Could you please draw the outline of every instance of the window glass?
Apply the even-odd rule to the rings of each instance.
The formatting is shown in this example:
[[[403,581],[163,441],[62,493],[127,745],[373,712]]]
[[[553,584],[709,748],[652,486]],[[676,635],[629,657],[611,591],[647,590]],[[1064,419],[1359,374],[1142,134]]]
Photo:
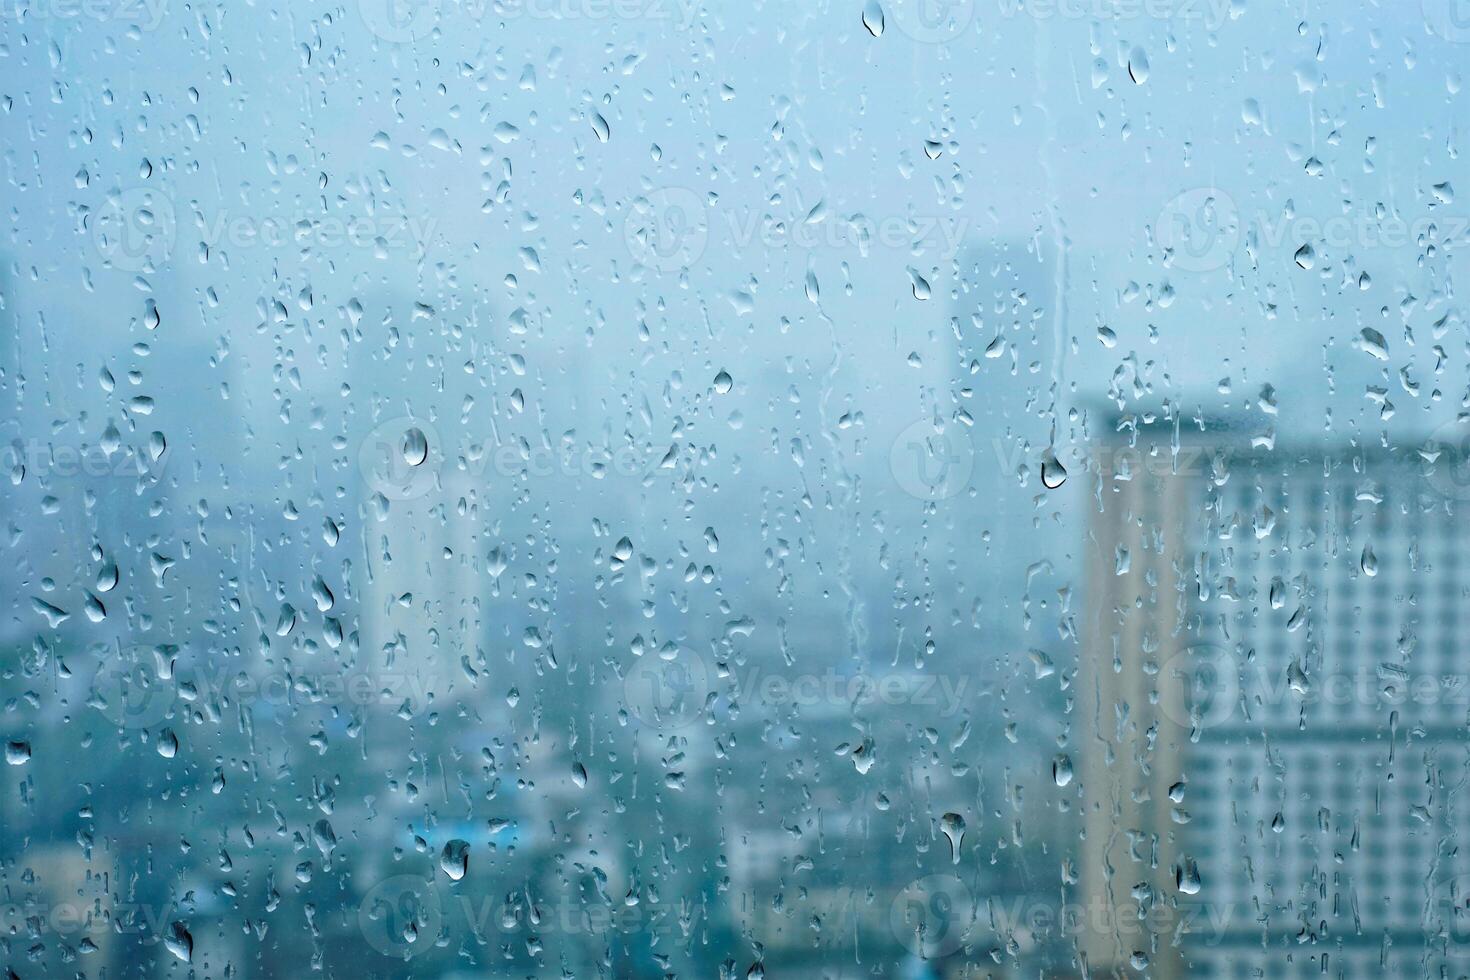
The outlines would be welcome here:
[[[16,978],[506,977],[565,978],[1449,978],[1470,973],[1470,558],[1470,343],[1454,277],[1466,240],[1467,0],[809,0],[0,0],[0,742],[0,963]]]

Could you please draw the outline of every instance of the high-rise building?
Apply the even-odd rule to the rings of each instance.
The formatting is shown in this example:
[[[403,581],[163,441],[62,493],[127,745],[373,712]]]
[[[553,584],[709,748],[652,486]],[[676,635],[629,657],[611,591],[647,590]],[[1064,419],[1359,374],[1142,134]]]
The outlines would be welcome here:
[[[1083,969],[1098,972],[1149,957],[1155,974],[1180,975],[1175,944],[1134,928],[1144,910],[1171,902],[1173,867],[1179,859],[1179,836],[1171,820],[1171,791],[1183,778],[1182,752],[1188,733],[1167,720],[1182,713],[1158,681],[1160,665],[1184,635],[1188,614],[1185,593],[1192,581],[1198,541],[1190,532],[1200,524],[1189,516],[1203,498],[1202,454],[1211,441],[1179,426],[1178,444],[1196,465],[1176,473],[1175,432],[1163,423],[1147,424],[1141,429],[1127,421],[1107,419],[1094,437],[1086,470],[1073,474],[1088,493],[1091,515],[1086,554],[1087,603],[1081,630],[1083,641],[1075,689],[1079,691],[1076,736],[1083,804],[1078,905],[1087,912],[1077,946]]]
[[[1094,442],[1088,612],[1079,684],[1085,806],[1081,891],[1090,922],[1078,945],[1093,971],[1148,965],[1152,976],[1256,977],[1260,976],[1459,975],[1465,968],[1467,857],[1459,843],[1470,829],[1470,814],[1460,801],[1469,700],[1459,633],[1465,522],[1418,451],[1342,445],[1271,445],[1268,435],[1162,413],[1157,417],[1111,417]]]

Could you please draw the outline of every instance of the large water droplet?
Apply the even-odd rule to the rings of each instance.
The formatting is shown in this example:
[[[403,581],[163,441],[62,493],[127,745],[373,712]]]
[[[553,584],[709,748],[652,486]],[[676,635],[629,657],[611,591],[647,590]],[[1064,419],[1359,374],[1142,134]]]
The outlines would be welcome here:
[[[405,433],[401,449],[401,453],[404,460],[409,466],[420,466],[428,459],[429,449],[427,438],[419,428],[415,427],[410,429]]]
[[[470,846],[467,841],[460,839],[452,839],[445,844],[441,852],[440,861],[441,870],[453,881],[460,881],[467,875]]]
[[[862,23],[872,36],[876,38],[883,34],[885,25],[884,12],[877,0],[869,0],[862,10]]]
[[[958,864],[960,859],[960,850],[966,827],[966,822],[960,814],[953,812],[946,812],[941,818],[940,826],[943,833],[948,840],[950,845],[952,863]]]
[[[1199,893],[1202,887],[1202,883],[1197,865],[1193,859],[1185,858],[1176,868],[1176,885],[1181,893],[1188,895],[1194,895]]]
[[[1041,463],[1041,480],[1044,486],[1049,490],[1059,489],[1065,482],[1067,478],[1067,471],[1051,449],[1048,449],[1043,456]]]
[[[1066,787],[1073,780],[1073,762],[1067,754],[1057,754],[1053,761],[1053,776],[1055,783],[1058,787]]]
[[[188,963],[192,961],[193,941],[192,936],[184,925],[178,921],[171,924],[169,934],[164,937],[165,948],[182,962]]]

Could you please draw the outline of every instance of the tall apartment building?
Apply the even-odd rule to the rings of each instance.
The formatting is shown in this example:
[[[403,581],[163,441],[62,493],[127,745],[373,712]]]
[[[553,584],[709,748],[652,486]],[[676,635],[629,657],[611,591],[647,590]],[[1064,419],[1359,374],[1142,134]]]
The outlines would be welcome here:
[[[1463,800],[1469,668],[1458,640],[1465,588],[1459,581],[1466,528],[1458,502],[1440,493],[1417,446],[1393,449],[1336,444],[1258,447],[1244,428],[1162,419],[1109,419],[1095,442],[1087,620],[1078,691],[1084,717],[1078,734],[1086,799],[1081,892],[1090,914],[1078,947],[1094,974],[1148,969],[1151,976],[1254,977],[1264,976],[1459,975],[1465,970],[1467,856],[1460,842],[1470,826]]]

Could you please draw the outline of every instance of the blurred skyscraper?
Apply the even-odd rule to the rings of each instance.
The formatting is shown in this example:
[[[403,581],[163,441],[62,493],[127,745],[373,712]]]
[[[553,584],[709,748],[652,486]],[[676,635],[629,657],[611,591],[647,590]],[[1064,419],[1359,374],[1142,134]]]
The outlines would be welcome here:
[[[1079,947],[1094,971],[1148,963],[1153,976],[1253,977],[1286,969],[1298,977],[1463,970],[1467,862],[1457,842],[1470,828],[1459,786],[1432,775],[1464,753],[1466,671],[1460,649],[1464,523],[1422,455],[1347,444],[1261,447],[1240,421],[1226,427],[1164,412],[1157,417],[1105,416],[1092,449],[1096,508],[1091,523],[1086,640],[1079,674],[1085,810],[1081,892],[1090,920]]]

